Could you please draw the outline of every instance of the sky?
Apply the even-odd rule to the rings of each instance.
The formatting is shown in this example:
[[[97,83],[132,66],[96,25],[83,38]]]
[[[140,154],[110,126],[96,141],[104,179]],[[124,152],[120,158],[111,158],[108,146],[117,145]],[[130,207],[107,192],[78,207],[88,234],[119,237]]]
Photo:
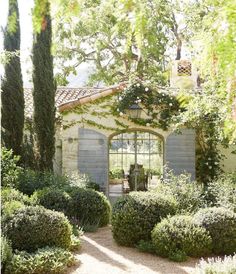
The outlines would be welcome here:
[[[32,39],[33,35],[32,24],[31,9],[32,11],[34,0],[18,0],[19,11],[20,15],[21,39],[21,52],[20,50],[22,72],[24,85],[26,87],[32,87],[31,74],[32,76],[31,48],[32,50]],[[68,86],[73,87],[78,87],[85,86],[88,79],[88,76],[90,71],[90,67],[86,64],[82,64],[77,71],[77,76],[71,74],[68,78],[69,83]],[[1,13],[0,20],[0,28],[5,27],[7,21],[8,11],[8,0],[0,0],[0,9]],[[3,34],[1,30],[0,35],[0,51],[4,50],[3,49]],[[3,67],[4,66],[0,65],[0,74],[3,75],[4,71]]]

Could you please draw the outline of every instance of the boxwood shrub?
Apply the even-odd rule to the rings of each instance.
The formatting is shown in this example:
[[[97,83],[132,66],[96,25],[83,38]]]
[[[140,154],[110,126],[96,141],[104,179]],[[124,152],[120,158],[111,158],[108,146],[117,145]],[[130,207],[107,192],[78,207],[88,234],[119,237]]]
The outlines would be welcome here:
[[[67,214],[71,220],[78,220],[78,224],[81,226],[96,226],[100,227],[108,224],[110,220],[111,211],[111,207],[109,202],[105,195],[92,189],[88,189],[73,187],[69,189],[69,194],[71,198],[68,205],[68,209]]]
[[[32,251],[36,250],[38,248],[46,246],[56,246],[64,248],[69,248],[71,243],[72,228],[67,218],[61,213],[49,210],[38,206],[34,207],[30,206],[27,206],[16,211],[10,215],[6,216],[2,219],[2,224],[3,232],[6,237],[11,240],[13,249]]]
[[[46,247],[37,250],[33,253],[28,253],[24,251],[17,251],[13,256],[12,260],[7,264],[5,274],[61,274],[66,272],[66,268],[74,264],[75,262],[74,256],[68,251],[57,247]]]
[[[115,241],[119,244],[127,246],[133,246],[137,244],[141,240],[149,240],[151,236],[151,232],[156,223],[160,222],[162,217],[163,218],[170,214],[171,215],[175,214],[177,206],[176,202],[171,195],[171,197],[162,195],[153,192],[132,192],[130,194],[118,199],[113,207],[112,220],[112,231]]]
[[[156,225],[152,232],[152,241],[155,248],[156,253],[161,256],[166,257],[172,258],[177,257],[174,255],[180,253],[190,256],[196,257],[205,255],[210,253],[212,241],[210,236],[206,229],[195,224],[191,216],[177,215],[162,220],[161,222]]]
[[[194,222],[199,225],[205,228],[209,233],[212,239],[213,251],[216,254],[223,254],[227,255],[236,252],[236,213],[235,213],[229,209],[223,208],[212,207],[212,208],[201,209],[201,210],[197,212],[194,216]]]
[[[70,196],[65,190],[57,188],[44,188],[44,189],[36,191],[34,193],[32,196],[32,200],[48,209],[64,212],[66,214],[67,214],[69,201],[70,201]]]

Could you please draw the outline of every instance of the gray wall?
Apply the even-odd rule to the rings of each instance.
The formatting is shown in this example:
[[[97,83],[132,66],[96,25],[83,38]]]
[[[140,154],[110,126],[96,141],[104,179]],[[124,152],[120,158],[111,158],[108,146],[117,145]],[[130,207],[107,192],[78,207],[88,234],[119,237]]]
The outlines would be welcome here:
[[[171,133],[173,134],[169,135],[166,141],[165,150],[165,162],[169,168],[173,170],[176,175],[180,174],[186,171],[192,175],[192,179],[195,179],[195,131],[190,129],[183,129],[181,134]]]
[[[100,184],[101,190],[105,191],[107,189],[108,175],[108,140],[106,136],[94,130],[81,128],[79,130],[79,138],[78,161],[78,168],[81,173],[85,173],[90,175],[91,179],[96,182]]]

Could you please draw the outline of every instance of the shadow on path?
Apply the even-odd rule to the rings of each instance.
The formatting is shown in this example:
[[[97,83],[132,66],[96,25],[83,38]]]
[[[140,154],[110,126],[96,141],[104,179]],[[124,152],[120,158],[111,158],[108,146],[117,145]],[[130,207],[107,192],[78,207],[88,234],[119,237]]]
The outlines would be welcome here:
[[[199,261],[196,259],[190,259],[186,262],[180,263],[172,262],[168,260],[151,254],[138,252],[138,249],[119,246],[113,240],[110,227],[103,228],[100,228],[96,233],[86,233],[82,238],[82,248],[80,253],[75,256],[81,261],[79,268],[74,267],[67,273],[92,274],[122,274],[126,273],[139,274],[152,274],[156,273],[161,274],[184,274],[193,273],[194,265]]]

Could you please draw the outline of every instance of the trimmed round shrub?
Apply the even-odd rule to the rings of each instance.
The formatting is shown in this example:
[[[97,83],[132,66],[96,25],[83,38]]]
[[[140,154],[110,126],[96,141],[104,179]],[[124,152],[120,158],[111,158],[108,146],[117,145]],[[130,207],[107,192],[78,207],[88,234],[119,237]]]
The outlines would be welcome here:
[[[63,212],[67,215],[68,205],[70,198],[69,194],[62,189],[50,188],[44,188],[44,189],[36,191],[33,195],[32,198],[35,202],[49,209]]]
[[[105,195],[101,193],[91,189],[86,189],[73,187],[69,190],[69,194],[71,197],[70,202],[69,202],[67,215],[72,219],[78,220],[80,226],[96,226],[100,227],[108,224],[110,220],[111,211],[111,207],[109,202]]]
[[[236,252],[236,213],[235,213],[229,209],[223,208],[211,207],[213,208],[209,208],[203,209],[197,212],[194,216],[194,222],[199,225],[205,228],[209,233],[212,239],[213,252],[216,254],[223,254],[227,255]]]
[[[6,237],[11,240],[13,249],[32,251],[36,250],[38,248],[46,246],[56,246],[64,248],[69,248],[71,244],[71,240],[72,230],[71,226],[67,218],[61,213],[49,210],[39,206],[33,207],[29,206],[20,209],[16,211],[12,214],[3,218],[2,222],[3,232]]]
[[[5,266],[11,261],[12,255],[12,249],[10,244],[6,237],[2,236],[1,237],[1,270],[3,271],[5,270]]]
[[[152,242],[154,247],[157,254],[164,257],[175,258],[175,254],[181,253],[190,256],[196,257],[205,255],[211,252],[211,245],[212,241],[210,236],[206,229],[195,224],[191,216],[178,215],[164,219],[159,223],[155,227],[152,232]]]
[[[113,236],[116,242],[121,245],[129,246],[133,246],[137,244],[141,240],[149,240],[151,237],[151,232],[156,223],[160,222],[162,217],[163,218],[168,215],[172,215],[176,213],[177,204],[173,197],[165,196],[152,192],[132,192],[130,194],[118,199],[113,207],[112,220],[112,230]]]

